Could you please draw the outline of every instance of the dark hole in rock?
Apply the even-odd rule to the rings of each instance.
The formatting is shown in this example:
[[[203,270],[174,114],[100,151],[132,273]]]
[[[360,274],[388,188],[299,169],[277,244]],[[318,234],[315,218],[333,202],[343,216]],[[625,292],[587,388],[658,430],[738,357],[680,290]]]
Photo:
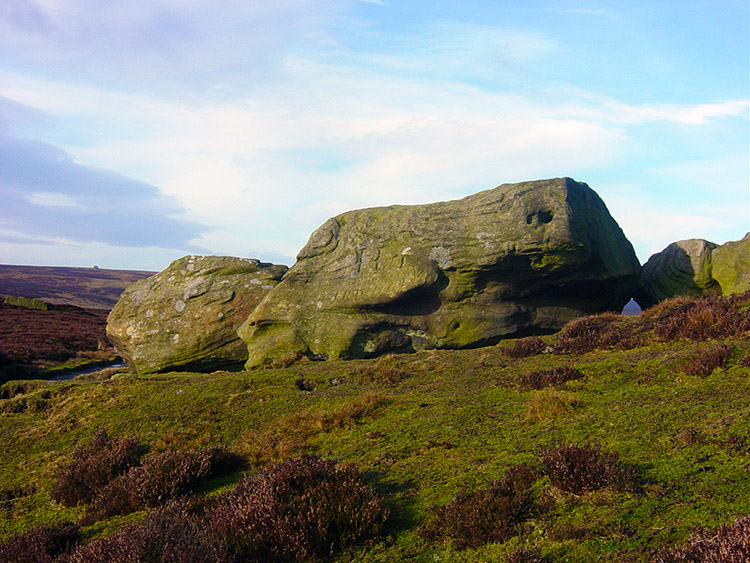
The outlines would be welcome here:
[[[539,224],[546,224],[551,222],[553,218],[553,213],[546,211],[539,211],[539,212],[528,214],[526,218],[526,224],[531,225],[532,223]]]

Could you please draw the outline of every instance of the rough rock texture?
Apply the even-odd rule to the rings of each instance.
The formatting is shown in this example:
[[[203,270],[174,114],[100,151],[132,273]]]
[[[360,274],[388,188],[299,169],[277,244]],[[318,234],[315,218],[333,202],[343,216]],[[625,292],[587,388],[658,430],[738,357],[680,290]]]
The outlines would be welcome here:
[[[679,295],[701,295],[710,291],[718,290],[717,284],[711,275],[711,253],[718,245],[702,239],[689,239],[670,244],[662,252],[652,255],[644,265],[641,278],[635,292],[635,299],[642,308],[650,307],[662,300]]]
[[[128,286],[108,317],[107,335],[120,355],[124,358],[132,370],[140,374],[180,368],[201,371],[241,365],[247,358],[247,349],[236,333],[239,326],[278,282],[287,270],[286,266],[267,264],[255,260],[229,257],[203,256],[187,256],[173,262],[164,271]]]
[[[651,256],[644,266],[641,278],[635,292],[635,299],[642,308],[650,307],[662,300],[680,295],[693,296],[714,292],[726,295],[745,292],[750,289],[750,232],[741,240],[720,245],[701,239],[690,239],[672,243],[661,252]]]
[[[723,295],[744,293],[750,289],[750,233],[747,233],[741,240],[728,242],[715,249],[712,255],[712,275],[720,287]]]
[[[565,178],[500,186],[456,201],[416,206],[397,206],[350,211],[327,221],[312,236],[283,280],[240,327],[239,334],[248,344],[248,368],[286,353],[303,353],[330,358],[370,357],[387,352],[434,348],[460,348],[491,344],[509,335],[556,330],[573,317],[610,309],[619,311],[630,298],[641,269],[631,246],[597,194],[586,185]]]

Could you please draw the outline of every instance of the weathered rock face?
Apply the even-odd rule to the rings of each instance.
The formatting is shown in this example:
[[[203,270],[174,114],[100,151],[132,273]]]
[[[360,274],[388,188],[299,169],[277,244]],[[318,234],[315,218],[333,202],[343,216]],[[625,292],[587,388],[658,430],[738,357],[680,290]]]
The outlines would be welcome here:
[[[750,289],[750,232],[741,240],[720,245],[701,239],[690,239],[672,243],[661,252],[651,256],[644,266],[642,275],[635,292],[635,299],[642,308],[650,307],[662,300],[677,296],[695,296],[713,292],[721,293],[725,295],[741,293]]]
[[[735,294],[740,294],[750,290],[750,231],[741,240],[727,242],[712,252],[712,276],[719,285],[724,295]]]
[[[586,185],[564,178],[500,186],[456,201],[416,206],[396,206],[352,211],[332,218],[315,231],[282,282],[268,295],[238,331],[249,347],[248,368],[287,352],[300,352],[330,358],[370,357],[387,352],[434,348],[460,348],[491,344],[509,335],[556,330],[575,316],[608,310],[620,310],[629,299],[641,269],[633,249],[597,194]]]
[[[237,329],[240,325],[278,282],[287,270],[286,266],[267,264],[254,260],[229,257],[203,256],[187,256],[173,262],[162,272],[128,286],[108,317],[107,334],[117,351],[127,362],[131,369],[140,374],[180,368],[201,371],[241,365],[247,358],[247,348],[237,335]]]

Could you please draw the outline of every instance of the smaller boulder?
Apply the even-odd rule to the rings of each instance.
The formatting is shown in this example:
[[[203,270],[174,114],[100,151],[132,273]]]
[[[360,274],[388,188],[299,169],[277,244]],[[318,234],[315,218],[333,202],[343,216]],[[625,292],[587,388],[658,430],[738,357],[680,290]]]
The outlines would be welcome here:
[[[712,275],[721,288],[723,295],[740,294],[750,290],[750,231],[741,240],[727,242],[712,252]]]
[[[267,264],[253,259],[211,256],[186,256],[173,262],[162,272],[127,287],[108,316],[107,335],[119,353],[134,372],[141,374],[180,369],[196,371],[211,371],[216,369],[241,367],[247,357],[247,348],[237,335],[237,329],[265,296],[280,280],[288,268],[282,265]]]
[[[696,296],[712,293],[727,295],[741,293],[750,289],[750,232],[741,240],[720,245],[701,239],[689,239],[672,243],[661,252],[651,256],[644,266],[641,277],[635,292],[635,299],[642,308],[648,308],[663,300],[678,296]]]

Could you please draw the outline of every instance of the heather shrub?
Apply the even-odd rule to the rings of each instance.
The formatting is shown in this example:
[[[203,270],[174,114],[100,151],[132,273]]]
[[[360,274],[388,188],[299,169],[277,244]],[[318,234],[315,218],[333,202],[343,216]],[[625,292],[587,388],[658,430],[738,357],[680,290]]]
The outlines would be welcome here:
[[[314,391],[314,384],[311,380],[301,377],[300,377],[295,380],[295,385],[298,390],[303,391]]]
[[[547,370],[535,371],[519,377],[519,384],[522,388],[538,390],[546,387],[557,386],[569,381],[585,378],[585,376],[580,370],[566,366],[560,366]]]
[[[78,309],[72,310],[33,310],[25,308],[8,306],[3,303],[0,307],[0,348],[10,361],[16,363],[43,362],[56,362],[75,358],[81,350],[97,351],[101,342],[108,342],[105,334],[107,311]]]
[[[733,351],[733,346],[722,345],[711,349],[705,350],[693,357],[689,359],[684,369],[685,373],[692,376],[705,377],[710,375],[717,368],[724,368]]]
[[[303,360],[306,356],[301,353],[297,351],[290,351],[273,358],[268,364],[269,367],[278,369],[279,368],[286,368],[291,366]]]
[[[503,350],[503,353],[509,357],[514,358],[521,358],[533,356],[541,354],[546,349],[546,345],[539,337],[530,337],[516,340],[511,347]]]
[[[554,349],[556,353],[564,353],[583,354],[598,349],[606,349],[616,346],[619,342],[630,338],[630,334],[626,330],[622,316],[612,313],[602,314],[579,318],[567,323],[561,332]]]
[[[750,292],[740,296],[726,297],[711,295],[698,298],[679,297],[667,300],[649,309],[643,313],[644,326],[652,330],[656,336],[663,340],[685,339],[699,341],[734,336],[750,330],[750,309],[743,307],[750,299]]]
[[[358,363],[353,370],[353,374],[367,381],[384,385],[397,385],[409,377],[411,373],[401,358],[395,355],[389,354],[380,357],[374,360]]]
[[[547,563],[550,561],[547,557],[543,557],[539,548],[518,548],[509,554],[506,558],[506,563]]]
[[[200,515],[186,503],[174,503],[157,510],[140,523],[129,526],[110,536],[98,539],[81,546],[66,559],[64,563],[222,563],[230,563],[234,561],[223,542],[213,534]]]
[[[571,444],[557,446],[546,451],[542,456],[541,462],[545,473],[550,479],[552,485],[563,491],[578,494],[596,490],[611,485],[624,489],[631,488],[634,484],[633,473],[620,462],[618,454],[602,451],[600,447],[596,445],[585,444],[581,445]]]
[[[24,533],[15,535],[0,545],[0,563],[52,563],[56,557],[62,556],[72,550],[81,540],[80,528],[72,522],[62,522],[49,526],[39,526]]]
[[[28,393],[41,386],[47,384],[43,382],[35,382],[9,382],[0,386],[0,399],[10,399],[20,395]]]
[[[59,472],[51,493],[51,497],[65,506],[74,506],[82,502],[90,502],[101,488],[105,486],[113,479],[139,462],[138,441],[134,438],[110,438],[106,431],[100,430],[96,434],[93,440],[90,444],[78,446],[73,452],[71,463],[63,467]]]
[[[305,455],[299,458],[272,466],[243,480],[233,491],[222,496],[214,507],[206,515],[208,525],[221,537],[240,561],[294,561],[329,555],[343,547],[376,537],[382,533],[388,510],[372,488],[363,483],[357,469],[350,465],[342,466],[315,456]]]
[[[492,542],[504,542],[516,533],[522,523],[536,515],[539,509],[530,488],[539,476],[537,471],[527,464],[519,464],[508,469],[502,479],[490,483],[487,487],[474,491],[461,491],[448,505],[436,508],[433,520],[420,531],[426,537],[432,539],[444,536],[451,537],[457,548],[462,549],[479,546]]]
[[[745,563],[750,560],[750,515],[737,519],[733,524],[726,524],[714,529],[706,529],[700,530],[691,535],[686,544],[663,552],[656,559],[657,563]]]
[[[747,355],[740,359],[739,364],[741,366],[746,367],[750,367],[750,354]]]
[[[244,465],[244,459],[220,446],[193,451],[167,451],[149,456],[144,459],[142,465],[131,468],[128,472],[116,478],[103,488],[87,510],[87,520],[95,520],[162,505],[171,500],[191,493],[206,479],[238,470]]]
[[[690,427],[684,427],[675,434],[674,439],[677,443],[683,446],[691,446],[704,444],[708,441],[704,433],[700,428]]]

